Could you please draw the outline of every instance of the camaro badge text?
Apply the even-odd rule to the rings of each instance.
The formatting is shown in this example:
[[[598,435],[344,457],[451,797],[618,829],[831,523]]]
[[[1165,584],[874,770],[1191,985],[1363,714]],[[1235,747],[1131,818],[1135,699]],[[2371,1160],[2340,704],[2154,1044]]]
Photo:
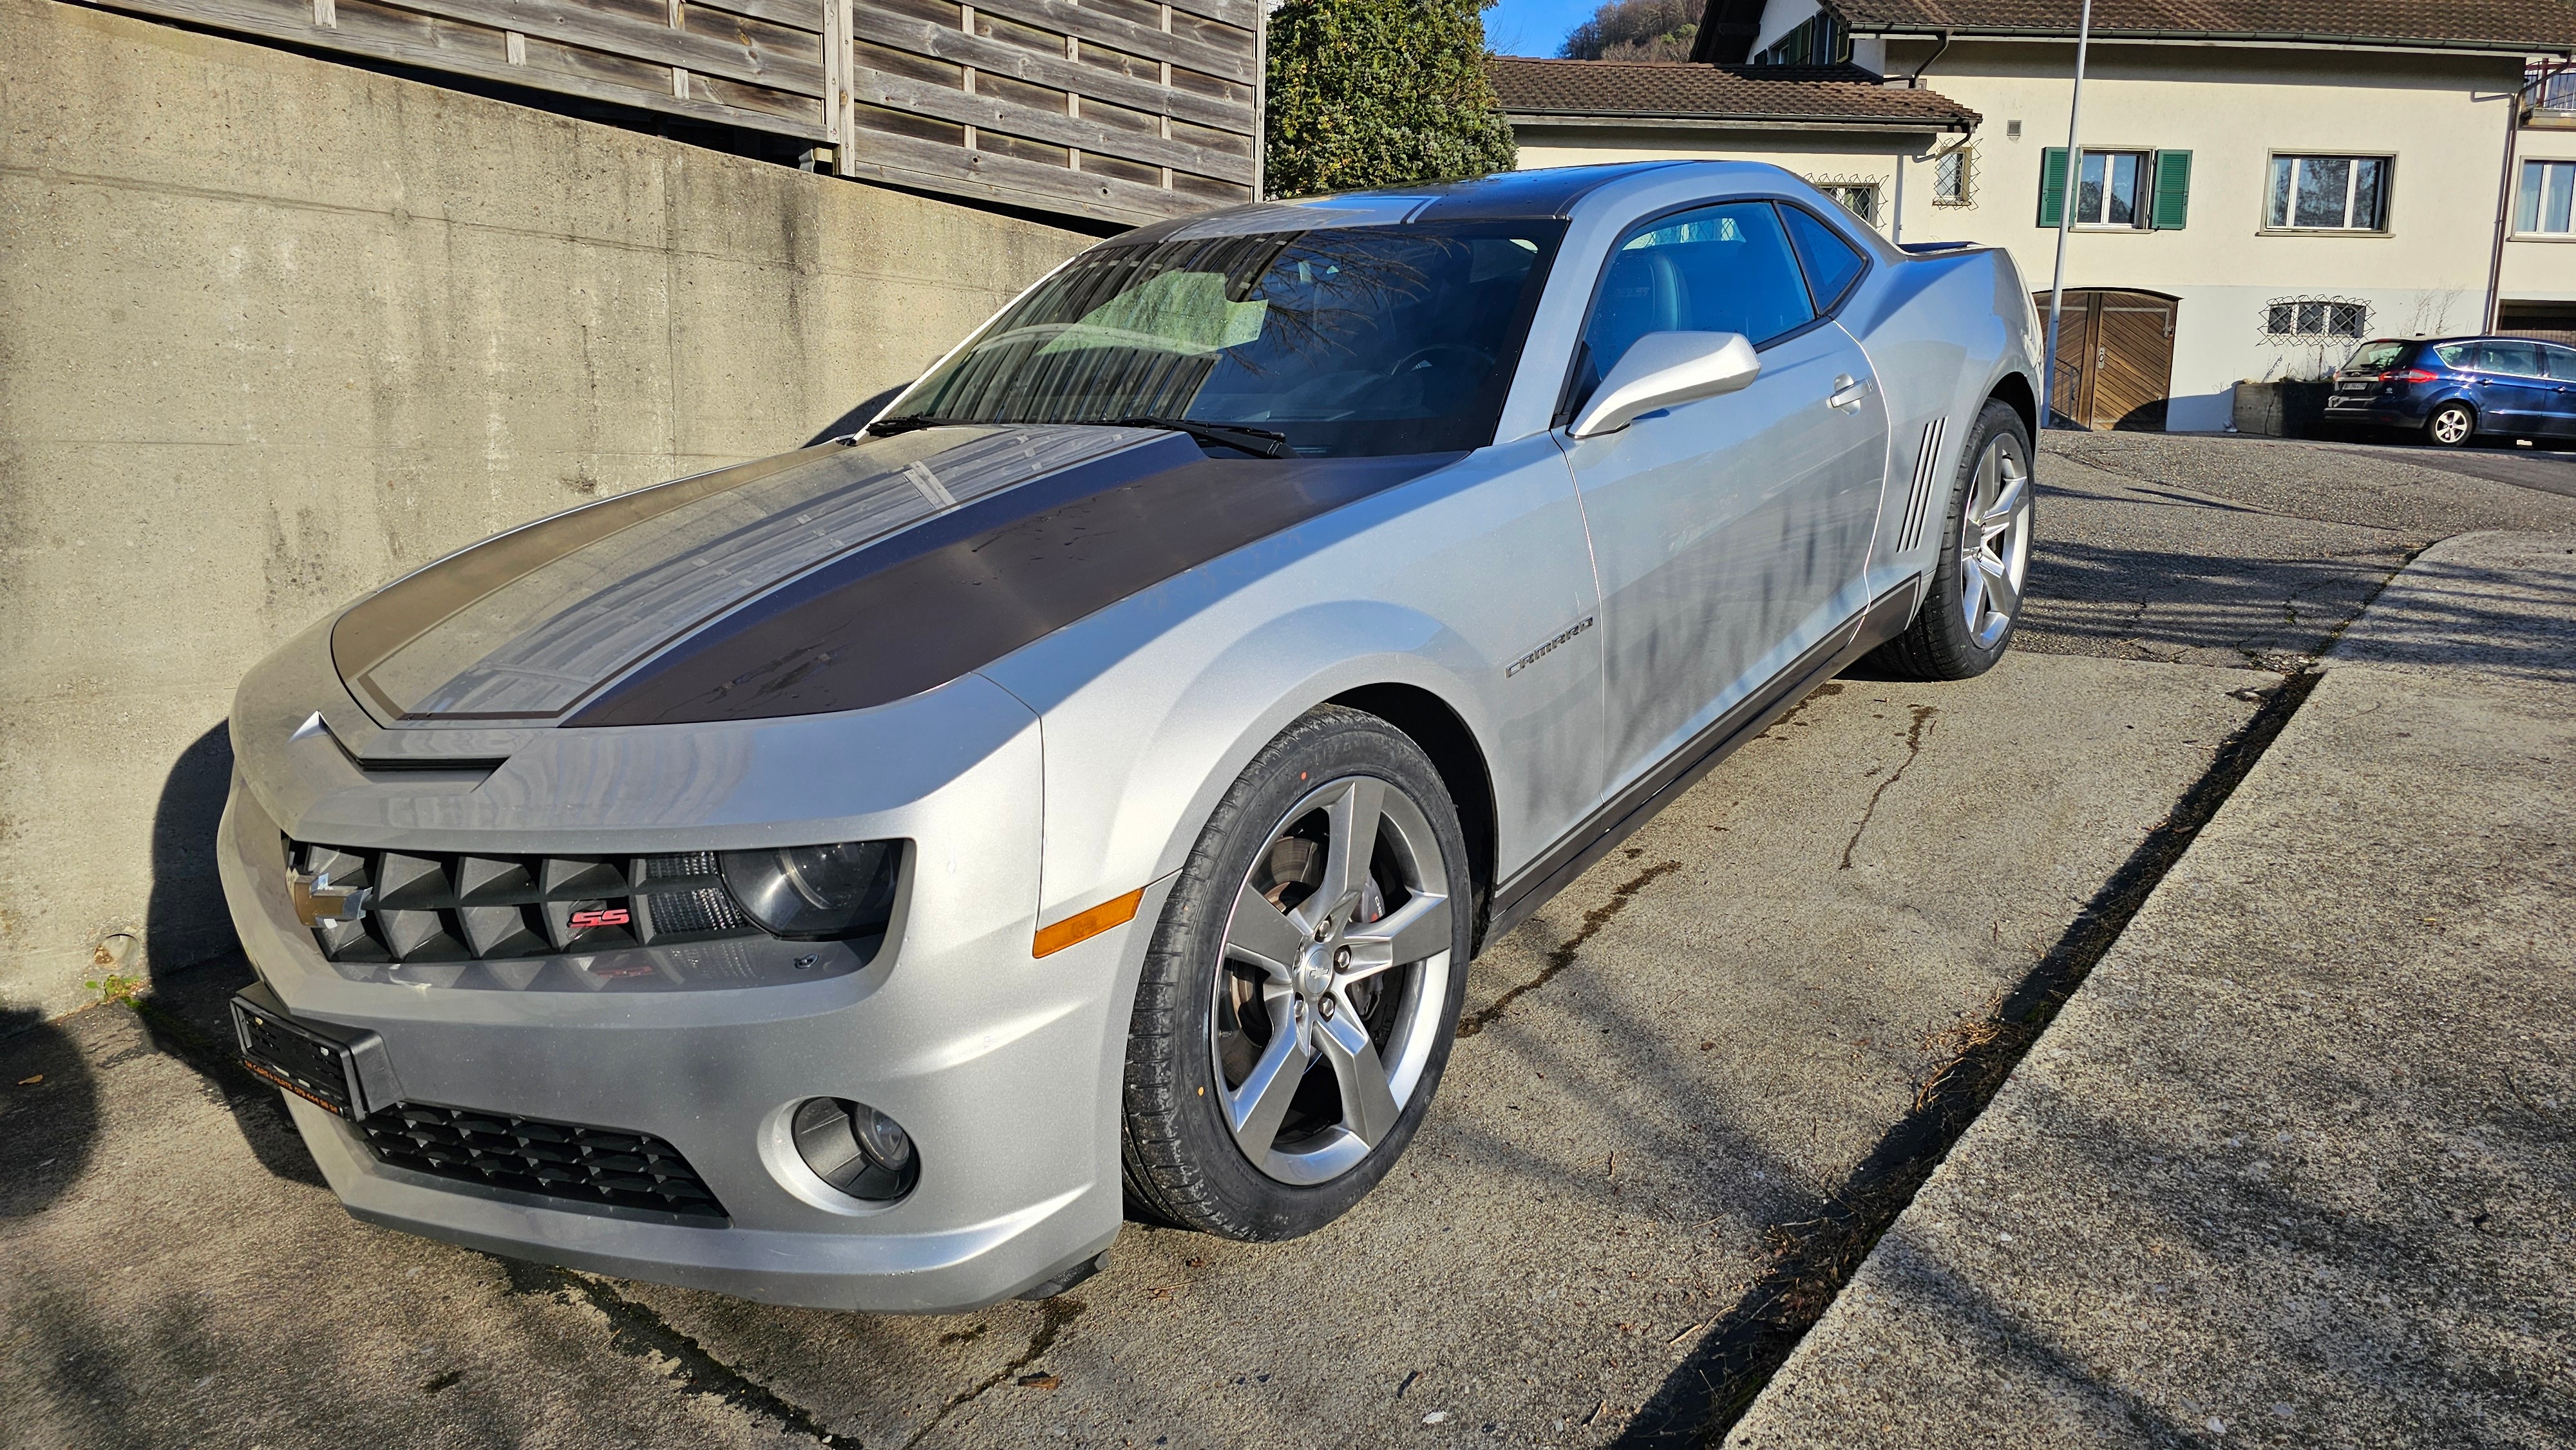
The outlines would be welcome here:
[[[1504,672],[1507,678],[1514,676],[1593,626],[1596,616],[1587,616],[1506,667]]]

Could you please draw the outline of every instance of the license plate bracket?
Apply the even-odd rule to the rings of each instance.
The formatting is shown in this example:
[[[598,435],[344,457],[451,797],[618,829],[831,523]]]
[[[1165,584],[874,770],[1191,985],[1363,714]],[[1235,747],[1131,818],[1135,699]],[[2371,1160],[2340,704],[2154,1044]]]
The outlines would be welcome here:
[[[263,982],[236,994],[229,1002],[242,1066],[262,1080],[353,1122],[398,1099],[384,1091],[390,1084],[381,1037],[374,1031],[297,1018],[288,1013]]]

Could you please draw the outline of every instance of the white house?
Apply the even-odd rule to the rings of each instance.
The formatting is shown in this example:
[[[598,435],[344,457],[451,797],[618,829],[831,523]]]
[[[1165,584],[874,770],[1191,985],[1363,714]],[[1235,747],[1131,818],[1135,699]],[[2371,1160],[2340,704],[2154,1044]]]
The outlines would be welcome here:
[[[1682,103],[1580,117],[1543,106],[1534,68],[1587,62],[1497,62],[1496,83],[1529,166],[1653,156],[1724,156],[1777,161],[1827,187],[1901,243],[1959,240],[2007,246],[2035,290],[2050,283],[2061,207],[2071,205],[2058,410],[2090,426],[2225,428],[2236,381],[2318,375],[2365,337],[2479,332],[2492,325],[2576,327],[2576,247],[2567,246],[2576,180],[2576,112],[2528,105],[2526,66],[2576,54],[2576,5],[2559,0],[2468,0],[2442,7],[2374,0],[2098,0],[2084,93],[2080,161],[2070,167],[2066,146],[2080,0],[1709,0],[1695,64],[1617,68],[1669,73],[1590,89],[1689,96],[1713,89],[1712,75],[1771,94],[1764,117],[1706,118]],[[1765,77],[1808,88],[1876,87],[1921,105],[1902,115],[1971,114],[1965,126],[1808,123]],[[1558,77],[1559,96],[1586,88]]]

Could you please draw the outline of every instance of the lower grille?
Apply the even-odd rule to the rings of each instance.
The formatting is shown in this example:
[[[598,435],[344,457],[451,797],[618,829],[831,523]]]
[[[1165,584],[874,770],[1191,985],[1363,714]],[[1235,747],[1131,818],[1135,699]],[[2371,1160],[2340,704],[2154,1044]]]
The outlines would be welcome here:
[[[719,1223],[730,1222],[716,1197],[676,1148],[653,1135],[405,1102],[377,1112],[358,1124],[376,1158],[387,1165],[451,1179],[561,1199],[586,1208],[604,1205],[664,1212]]]

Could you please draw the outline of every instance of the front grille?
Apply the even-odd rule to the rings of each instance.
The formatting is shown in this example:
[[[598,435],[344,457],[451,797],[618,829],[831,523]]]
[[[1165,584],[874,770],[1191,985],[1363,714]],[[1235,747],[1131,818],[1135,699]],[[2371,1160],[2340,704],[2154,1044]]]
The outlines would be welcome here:
[[[364,908],[357,920],[325,920],[313,928],[324,955],[334,962],[421,963],[507,960],[759,935],[722,885],[714,852],[625,857],[499,856],[411,853],[290,842],[291,868],[328,880],[335,887],[369,889]]]
[[[358,1124],[376,1158],[387,1165],[461,1181],[561,1199],[584,1206],[604,1205],[657,1211],[719,1222],[730,1221],[715,1196],[675,1147],[652,1135],[405,1102],[377,1112]]]

